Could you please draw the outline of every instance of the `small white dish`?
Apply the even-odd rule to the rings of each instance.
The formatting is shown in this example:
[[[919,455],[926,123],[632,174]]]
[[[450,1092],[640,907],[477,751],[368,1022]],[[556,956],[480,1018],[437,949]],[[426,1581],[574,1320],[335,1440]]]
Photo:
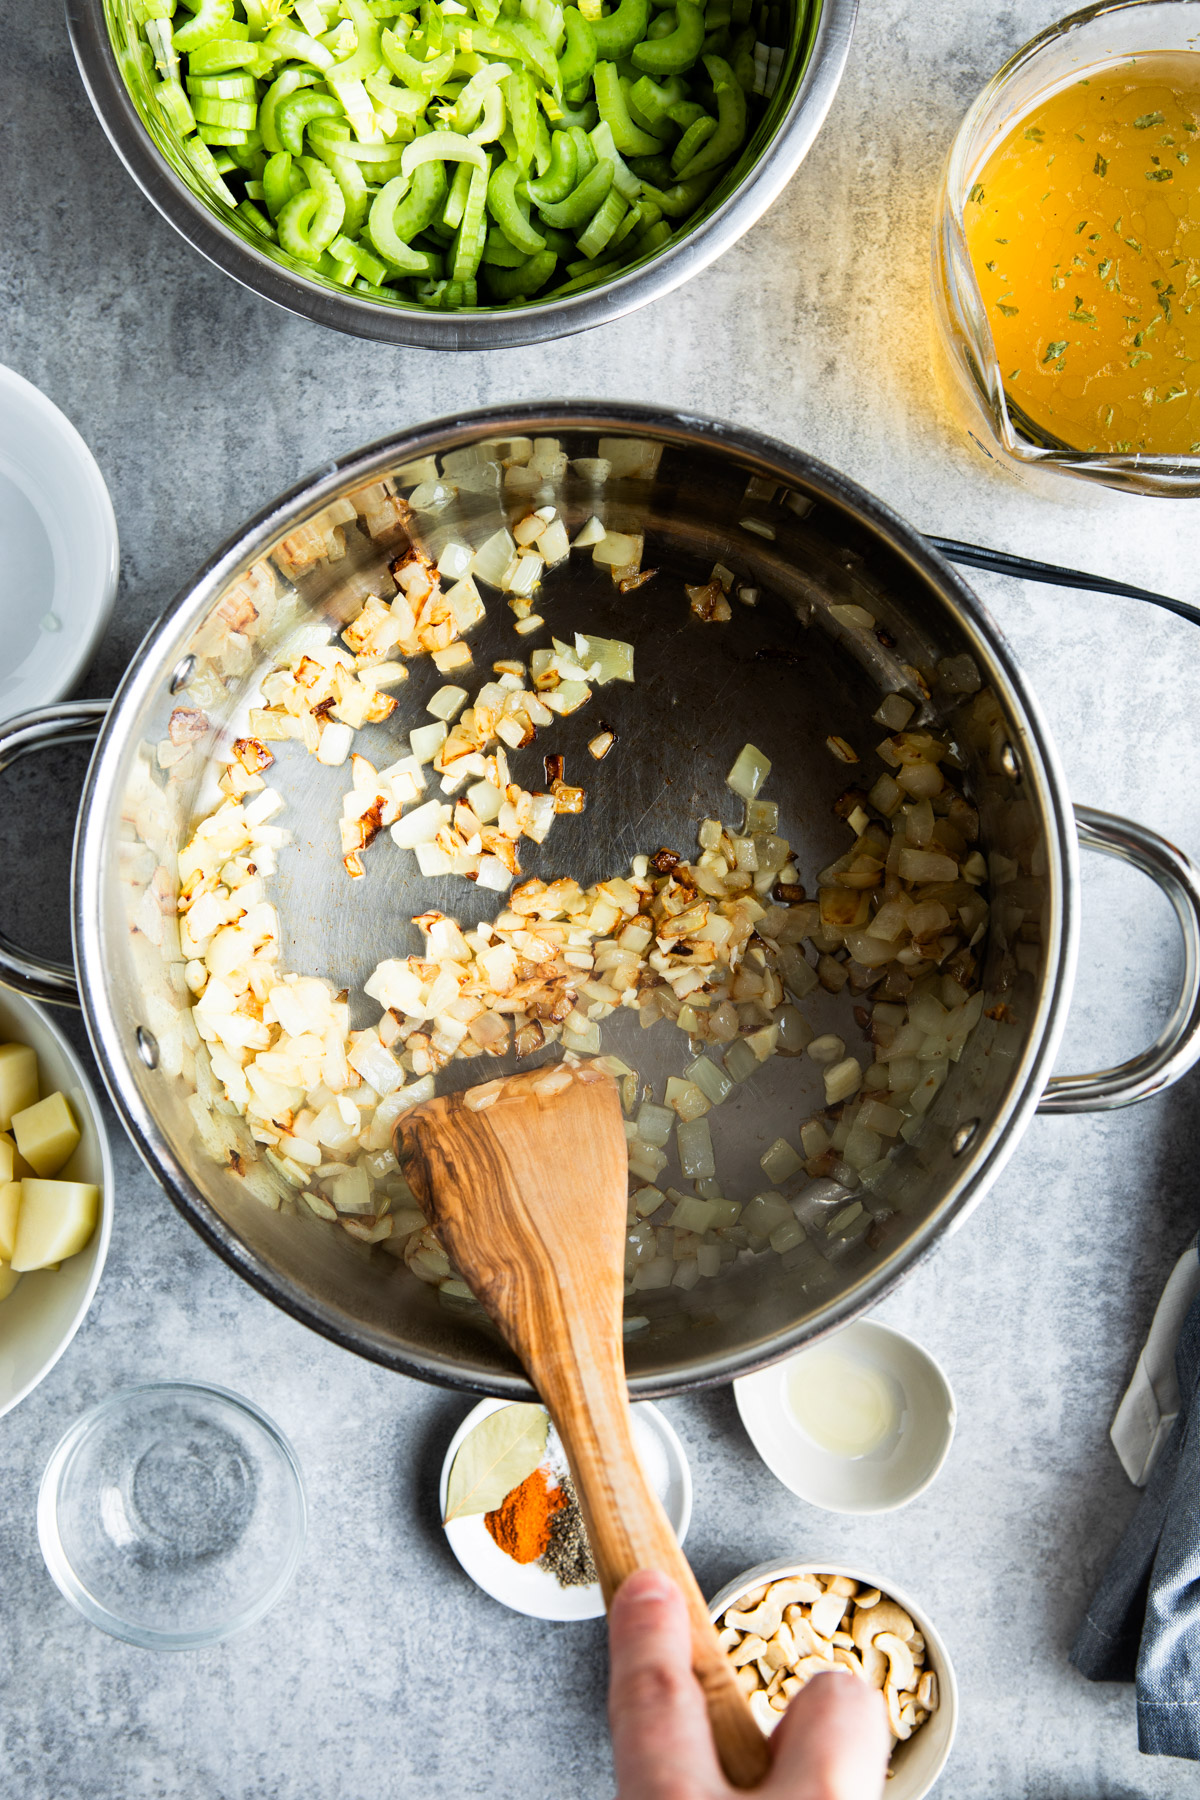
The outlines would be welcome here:
[[[924,1800],[941,1775],[954,1741],[958,1718],[958,1695],[955,1675],[945,1644],[926,1613],[886,1576],[838,1562],[811,1559],[802,1561],[784,1559],[755,1566],[728,1584],[710,1601],[709,1612],[714,1623],[745,1594],[779,1579],[806,1574],[841,1575],[859,1582],[860,1589],[875,1587],[906,1611],[925,1640],[926,1666],[936,1674],[939,1692],[938,1707],[911,1738],[894,1746],[886,1787],[886,1800]]]
[[[110,617],[117,589],[119,553],[116,522],[107,488],[93,456],[73,425],[39,389],[11,370],[0,365],[0,616],[5,626],[5,655],[0,671],[0,721],[52,703],[71,693],[91,658]]]
[[[585,1620],[602,1616],[605,1609],[599,1584],[563,1588],[553,1574],[535,1563],[520,1564],[500,1549],[489,1534],[481,1513],[455,1519],[444,1527],[447,1540],[462,1568],[478,1586],[503,1605],[528,1616],[555,1621]],[[642,1402],[631,1407],[635,1444],[681,1544],[686,1536],[692,1508],[692,1484],[688,1462],[679,1438],[661,1411],[650,1402]],[[444,1519],[450,1471],[463,1441],[481,1420],[511,1403],[490,1398],[477,1405],[460,1424],[445,1454],[439,1485],[439,1516]]]
[[[0,988],[0,1043],[17,1041],[31,1046],[37,1053],[42,1095],[61,1090],[69,1099],[81,1132],[81,1142],[63,1170],[62,1177],[96,1184],[101,1190],[100,1217],[91,1241],[79,1254],[64,1261],[58,1271],[42,1270],[24,1274],[11,1294],[0,1303],[0,1417],[13,1408],[37,1386],[67,1348],[90,1307],[106,1259],[112,1227],[113,1174],[110,1150],[96,1096],[75,1052],[42,1007],[12,991]]]
[[[909,1503],[929,1486],[943,1465],[955,1432],[956,1412],[952,1389],[940,1365],[914,1340],[893,1328],[871,1320],[860,1320],[796,1355],[733,1383],[739,1413],[758,1454],[781,1482],[802,1499],[833,1513],[867,1514],[893,1510]],[[875,1447],[855,1457],[825,1446],[804,1428],[793,1402],[794,1385],[808,1370],[820,1377],[821,1359],[837,1355],[862,1370],[865,1379],[894,1395],[895,1422]]]

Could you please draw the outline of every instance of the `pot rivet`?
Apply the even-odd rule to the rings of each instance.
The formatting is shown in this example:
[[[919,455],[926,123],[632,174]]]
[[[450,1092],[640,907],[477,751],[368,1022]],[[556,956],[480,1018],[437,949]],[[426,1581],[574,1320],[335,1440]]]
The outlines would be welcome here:
[[[136,1032],[136,1044],[139,1057],[149,1069],[156,1069],[159,1059],[159,1049],[156,1038],[144,1028],[139,1026]]]
[[[194,655],[188,654],[177,663],[171,677],[169,689],[170,693],[174,695],[187,685],[194,671],[196,659]]]
[[[955,1131],[951,1141],[952,1153],[956,1156],[963,1154],[973,1140],[978,1130],[979,1119],[966,1122]]]
[[[1021,772],[1015,751],[1010,743],[1006,742],[1003,746],[1000,753],[1000,760],[1003,771],[1013,781],[1019,781],[1021,777]]]

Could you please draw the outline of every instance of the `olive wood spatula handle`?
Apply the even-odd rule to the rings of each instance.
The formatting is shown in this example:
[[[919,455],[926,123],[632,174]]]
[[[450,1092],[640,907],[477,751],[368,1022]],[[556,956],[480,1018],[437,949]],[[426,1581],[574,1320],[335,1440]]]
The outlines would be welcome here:
[[[641,1465],[633,1442],[624,1367],[622,1323],[628,1164],[620,1101],[612,1078],[594,1066],[561,1064],[420,1104],[397,1121],[396,1152],[414,1192],[451,1259],[521,1360],[550,1412],[571,1466],[606,1600],[636,1568],[657,1568],[675,1579],[685,1594],[691,1625],[693,1666],[705,1694],[717,1749],[729,1780],[742,1787],[758,1784],[770,1766],[770,1750],[718,1642],[699,1588]]]

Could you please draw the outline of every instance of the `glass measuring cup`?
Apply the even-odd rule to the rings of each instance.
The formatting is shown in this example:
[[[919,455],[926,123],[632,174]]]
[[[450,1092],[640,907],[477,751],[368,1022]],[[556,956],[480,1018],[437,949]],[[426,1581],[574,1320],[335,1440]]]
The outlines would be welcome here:
[[[1062,473],[1143,494],[1189,497],[1200,494],[1200,454],[1156,455],[1072,448],[1034,424],[1009,400],[967,242],[963,209],[981,170],[1002,139],[1033,106],[1091,70],[1143,53],[1196,50],[1200,42],[1200,9],[1182,0],[1119,0],[1087,8],[1053,25],[1017,52],[987,84],[967,113],[951,147],[937,197],[932,244],[932,286],[943,387],[969,438],[987,455],[1014,468]]]

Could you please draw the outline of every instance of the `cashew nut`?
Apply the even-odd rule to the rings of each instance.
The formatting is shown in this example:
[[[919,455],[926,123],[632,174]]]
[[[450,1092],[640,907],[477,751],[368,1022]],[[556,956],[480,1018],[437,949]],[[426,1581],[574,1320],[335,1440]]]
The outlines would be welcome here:
[[[899,1694],[889,1683],[884,1690],[884,1694],[888,1717],[889,1726],[894,1736],[901,1741],[907,1740],[912,1735],[912,1726],[902,1717]]]
[[[875,1637],[873,1647],[887,1656],[889,1663],[888,1684],[901,1692],[916,1688],[916,1672],[912,1654],[907,1644],[892,1632],[882,1632]]]
[[[735,1669],[735,1677],[744,1694],[748,1697],[759,1689],[759,1681],[756,1667],[751,1663]]]
[[[878,1635],[885,1632],[892,1633],[907,1643],[914,1634],[913,1622],[907,1613],[893,1601],[881,1598],[874,1607],[866,1610],[857,1610],[852,1623],[851,1632],[855,1646],[861,1650]]]
[[[826,1639],[830,1640],[840,1624],[846,1610],[847,1598],[843,1595],[829,1590],[812,1606],[809,1617],[813,1630]]]
[[[783,1580],[775,1584],[772,1590],[772,1598],[779,1600],[785,1608],[793,1604],[801,1604],[810,1605],[820,1599],[824,1590],[818,1580],[813,1577],[797,1577]]]
[[[878,1650],[874,1643],[867,1642],[863,1645],[860,1652],[865,1676],[870,1684],[880,1689],[884,1687],[887,1677],[888,1661],[884,1653]]]
[[[830,1578],[827,1584],[827,1591],[851,1598],[856,1597],[858,1585],[856,1581],[849,1577],[838,1575]]]
[[[751,1611],[728,1610],[723,1619],[727,1626],[754,1633],[766,1640],[774,1638],[782,1619],[782,1605],[775,1602],[770,1596]]]
[[[749,1705],[752,1714],[763,1733],[769,1736],[777,1726],[780,1716],[771,1705],[764,1690],[758,1689],[749,1696]]]
[[[741,1639],[741,1634],[734,1628],[725,1628],[718,1633],[718,1641],[721,1648],[727,1652],[736,1648]]]
[[[856,1605],[860,1608],[870,1608],[876,1605],[882,1597],[881,1592],[878,1588],[871,1588],[861,1591],[856,1597]]]
[[[866,1680],[864,1668],[856,1653],[852,1650],[838,1646],[834,1646],[833,1655],[835,1662],[845,1667],[861,1679]]]
[[[917,1693],[918,1701],[921,1706],[931,1712],[937,1709],[938,1703],[938,1687],[936,1674],[932,1671],[926,1671],[921,1677],[918,1684]]]
[[[730,1659],[735,1667],[740,1667],[756,1659],[764,1653],[766,1645],[763,1639],[756,1635],[751,1634],[742,1638],[740,1642],[730,1653]]]
[[[814,1629],[809,1619],[802,1617],[792,1626],[792,1633],[798,1656],[810,1655],[832,1660],[832,1653],[829,1641],[821,1636]]]

